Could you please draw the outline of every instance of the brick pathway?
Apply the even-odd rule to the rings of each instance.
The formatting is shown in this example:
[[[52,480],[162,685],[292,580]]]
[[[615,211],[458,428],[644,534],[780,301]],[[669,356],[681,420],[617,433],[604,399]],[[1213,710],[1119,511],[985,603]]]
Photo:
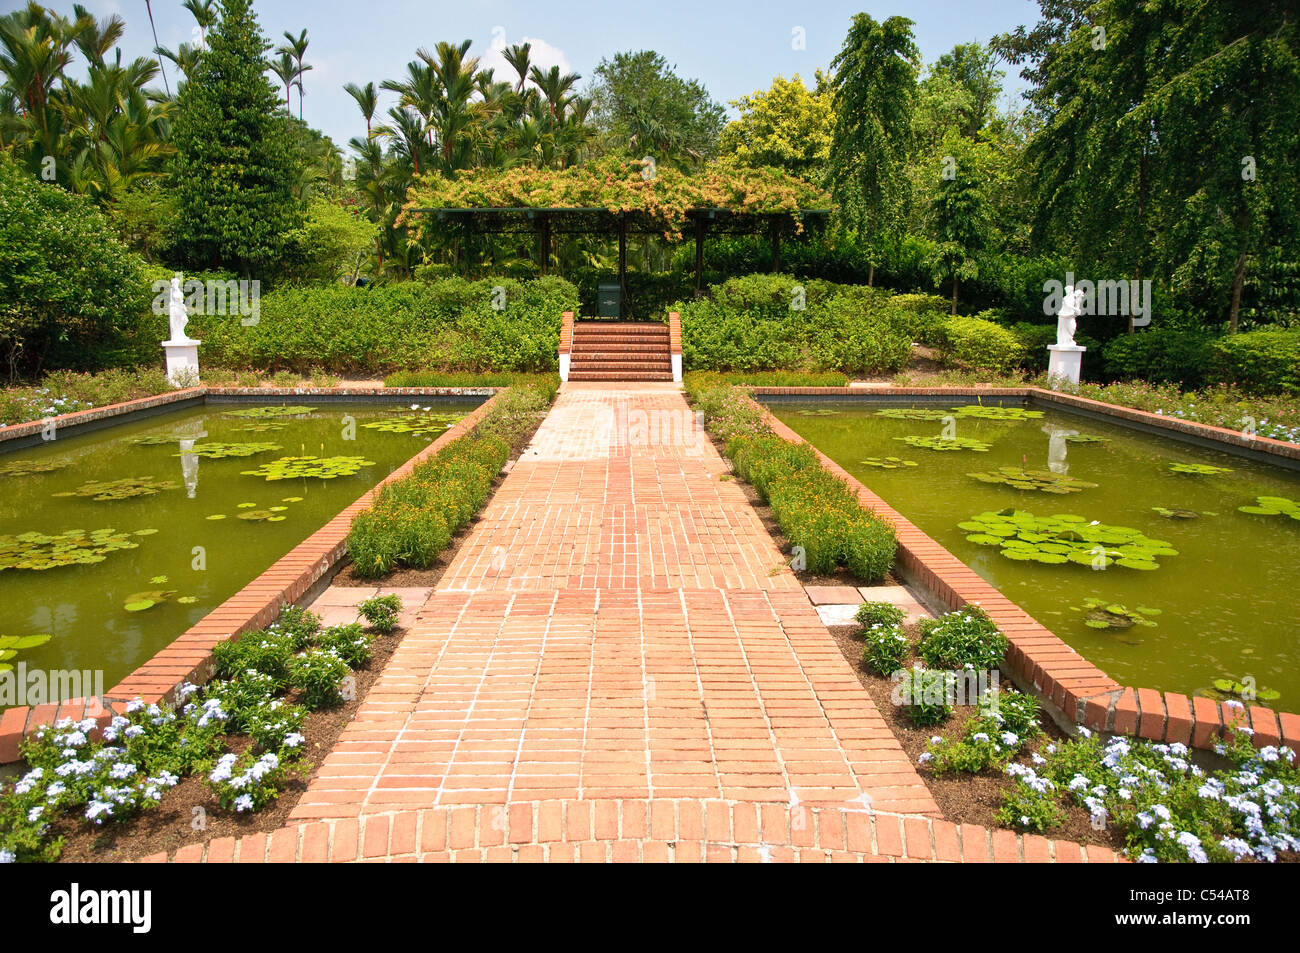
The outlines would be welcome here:
[[[294,824],[276,833],[185,848],[175,860],[453,860],[1114,859],[1112,854],[942,822],[937,806],[739,488],[707,438],[697,430],[678,385],[569,384],[502,485],[293,812]]]

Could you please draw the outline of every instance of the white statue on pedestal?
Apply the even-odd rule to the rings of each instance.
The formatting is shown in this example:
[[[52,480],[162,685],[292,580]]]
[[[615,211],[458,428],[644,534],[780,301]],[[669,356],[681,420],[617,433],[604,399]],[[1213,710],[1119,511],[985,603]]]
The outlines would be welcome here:
[[[181,287],[181,277],[178,273],[171,280],[169,307],[170,343],[192,343],[185,332],[188,318]]]
[[[1064,295],[1061,307],[1058,313],[1057,347],[1075,347],[1074,334],[1077,328],[1077,317],[1082,315],[1082,308],[1084,293],[1069,285],[1064,290]]]
[[[1074,332],[1079,327],[1078,317],[1083,314],[1083,291],[1076,291],[1074,285],[1066,285],[1065,296],[1061,301],[1061,311],[1057,311],[1057,347],[1076,347],[1074,340]]]

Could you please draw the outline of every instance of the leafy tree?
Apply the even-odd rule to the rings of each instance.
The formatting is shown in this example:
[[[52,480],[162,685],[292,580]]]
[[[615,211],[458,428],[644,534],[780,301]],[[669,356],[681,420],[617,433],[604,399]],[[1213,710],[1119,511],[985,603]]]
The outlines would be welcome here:
[[[688,164],[715,157],[724,123],[724,109],[711,99],[706,89],[698,80],[680,78],[662,55],[650,50],[617,53],[612,59],[602,59],[595,71],[594,83],[589,93],[593,101],[593,118],[611,150],[627,154],[653,155],[657,160]]]
[[[970,106],[961,130],[963,135],[971,138],[992,118],[1001,89],[1001,81],[1005,74],[996,68],[997,54],[991,49],[975,42],[956,45],[949,53],[943,54],[935,64],[931,72],[931,77],[944,77],[958,86],[968,95]]]
[[[808,91],[798,74],[788,81],[780,76],[776,77],[770,89],[757,91],[730,103],[740,111],[740,117],[724,128],[719,149],[725,155],[733,155],[743,164],[750,166],[772,166],[811,180],[822,179],[830,150],[833,115],[830,96],[824,89],[824,79],[819,71],[816,91]]]
[[[987,244],[990,225],[987,174],[978,166],[976,149],[958,135],[951,133],[944,146],[949,154],[932,167],[940,182],[930,206],[933,231],[937,241],[928,263],[935,281],[951,280],[951,313],[956,315],[960,281],[976,279],[979,275],[978,256]]]
[[[144,262],[121,244],[108,220],[89,199],[71,194],[59,186],[38,181],[9,160],[0,155],[0,352],[11,380],[21,372],[36,374],[45,366],[52,352],[58,349],[67,364],[90,370],[111,362],[147,314],[152,294]]]
[[[916,95],[916,79],[919,54],[913,39],[911,19],[895,16],[880,24],[864,12],[855,15],[842,49],[831,62],[833,75],[830,81],[834,112],[829,181],[843,213],[856,227],[870,255],[870,281],[885,244],[897,238],[901,230],[906,189],[905,165],[912,146],[912,113]]]
[[[208,50],[201,55],[194,74],[180,96],[172,138],[177,154],[169,169],[177,200],[177,246],[192,267],[232,270],[248,278],[276,265],[293,234],[302,226],[303,210],[293,191],[297,163],[287,119],[279,113],[277,91],[265,77],[267,44],[248,0],[220,0],[220,18],[208,34]]]

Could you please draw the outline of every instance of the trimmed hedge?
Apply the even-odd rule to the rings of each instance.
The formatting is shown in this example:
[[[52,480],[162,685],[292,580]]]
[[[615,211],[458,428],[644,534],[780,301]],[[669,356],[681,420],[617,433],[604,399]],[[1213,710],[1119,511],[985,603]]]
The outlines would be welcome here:
[[[941,299],[924,296],[897,296],[877,288],[834,284],[818,280],[799,281],[787,275],[750,275],[711,286],[711,299],[678,303],[673,308],[681,313],[683,359],[687,369],[747,372],[757,370],[841,371],[852,374],[893,372],[903,369],[910,356],[912,342],[922,338],[930,316],[942,308]]]
[[[262,295],[258,324],[245,327],[239,315],[191,317],[187,333],[204,341],[202,360],[221,367],[303,371],[316,367],[338,373],[383,374],[407,368],[465,371],[549,371],[557,369],[560,314],[578,308],[577,288],[562,279],[546,276],[529,282],[497,277],[473,281],[451,278],[430,283],[412,282],[367,288],[335,286],[286,286]]]
[[[1198,387],[1205,383],[1210,368],[1213,337],[1204,331],[1163,327],[1118,336],[1104,346],[1102,354],[1107,375],[1112,378],[1134,378],[1157,382],[1171,382],[1187,387]]]
[[[865,583],[881,580],[894,565],[897,543],[893,526],[863,508],[845,483],[823,468],[815,451],[807,445],[788,442],[772,434],[762,420],[762,416],[742,392],[728,385],[697,391],[694,398],[705,415],[708,428],[726,442],[725,453],[733,462],[738,476],[753,486],[761,498],[771,506],[774,517],[791,546],[803,548],[805,571],[816,574],[832,573],[841,565]]]
[[[450,543],[453,535],[473,517],[489,496],[493,481],[508,459],[511,446],[524,436],[553,397],[557,385],[543,383],[510,389],[468,435],[456,439],[431,458],[418,464],[409,476],[381,487],[370,506],[354,517],[346,543],[356,573],[364,578],[378,578],[400,567],[427,568]]]
[[[964,317],[950,317],[943,325],[942,333],[944,341],[942,359],[946,365],[1005,373],[1017,365],[1025,355],[1025,349],[1015,332],[992,321],[978,316]]]
[[[1256,394],[1277,393],[1300,394],[1300,331],[1272,330],[1260,330],[1231,335],[1215,340],[1211,346],[1211,363],[1216,379],[1236,384],[1244,390]]]

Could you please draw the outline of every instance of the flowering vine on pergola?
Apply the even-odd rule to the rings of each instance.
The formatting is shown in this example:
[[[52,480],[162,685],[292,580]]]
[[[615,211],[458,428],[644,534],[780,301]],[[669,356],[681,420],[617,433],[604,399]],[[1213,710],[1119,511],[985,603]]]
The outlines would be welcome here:
[[[777,169],[744,167],[728,160],[717,160],[693,175],[640,160],[605,157],[580,166],[559,170],[524,168],[470,170],[453,179],[423,175],[411,188],[398,224],[410,224],[418,233],[454,221],[467,229],[485,233],[535,232],[539,235],[541,272],[548,272],[552,234],[615,233],[619,241],[619,285],[625,289],[627,234],[661,234],[669,241],[682,240],[689,229],[696,242],[696,291],[702,289],[703,243],[707,232],[739,234],[767,233],[772,238],[774,271],[779,268],[781,234],[803,234],[806,224],[825,221],[831,210],[830,197],[821,189]]]

